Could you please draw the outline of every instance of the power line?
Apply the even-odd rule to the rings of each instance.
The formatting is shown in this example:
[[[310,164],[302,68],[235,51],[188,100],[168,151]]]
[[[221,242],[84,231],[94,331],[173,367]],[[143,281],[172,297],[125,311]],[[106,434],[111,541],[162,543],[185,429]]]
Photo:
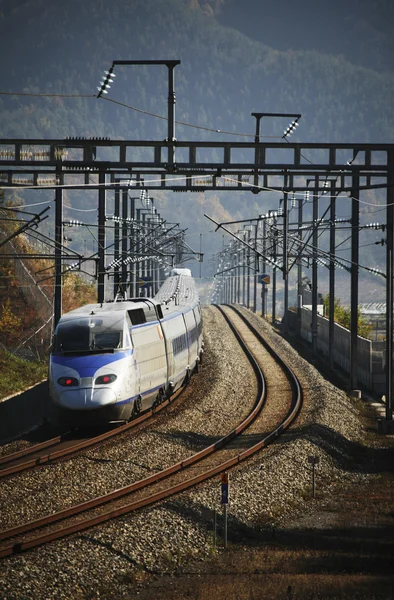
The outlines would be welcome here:
[[[255,138],[255,134],[251,134],[235,132],[224,131],[220,129],[206,127],[181,121],[175,120],[175,123],[179,125],[216,133],[221,133],[226,135],[230,135],[248,137]],[[138,112],[157,118],[168,121],[168,118],[164,116],[149,112],[121,102],[113,99],[101,96],[105,100]],[[258,136],[270,139],[282,139],[282,136]]]
[[[96,98],[96,94],[70,94],[48,93],[37,93],[27,92],[23,93],[19,92],[6,92],[0,91],[0,95],[19,96],[42,97],[48,97],[81,98]]]

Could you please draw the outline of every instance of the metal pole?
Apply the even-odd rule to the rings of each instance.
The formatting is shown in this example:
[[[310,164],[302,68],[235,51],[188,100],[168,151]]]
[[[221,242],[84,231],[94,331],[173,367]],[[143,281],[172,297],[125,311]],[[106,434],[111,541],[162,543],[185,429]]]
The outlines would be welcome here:
[[[199,272],[199,276],[201,282],[202,276],[202,233],[200,233],[200,255],[199,260],[200,258]]]
[[[283,327],[284,333],[288,333],[288,294],[289,290],[288,271],[288,201],[287,180],[288,178],[285,172],[284,179],[284,189],[285,187],[283,202],[283,269],[284,291],[284,308]]]
[[[255,150],[255,154],[254,177],[254,186],[251,191],[256,194],[260,191],[259,184],[259,177],[258,173],[259,165],[261,161],[260,153],[261,149],[256,145]],[[259,144],[260,140],[260,122],[263,115],[262,113],[251,113],[256,118],[255,141],[256,144]]]
[[[131,224],[129,236],[130,238],[130,249],[135,251],[135,231],[134,227],[135,211],[135,198],[130,198],[130,214]],[[136,273],[135,264],[131,263],[130,270],[130,293],[131,297],[137,297],[137,292],[136,290],[137,286]],[[127,197],[124,201],[127,202]]]
[[[274,220],[273,239],[273,259],[275,263],[273,266],[273,272],[272,295],[272,324],[276,324],[276,288],[277,270],[276,266],[277,252],[277,237],[276,224],[276,220]]]
[[[350,389],[353,390],[357,388],[358,334],[358,283],[359,261],[359,175],[355,174],[352,178],[352,195],[351,236],[351,312],[350,335]]]
[[[174,69],[176,65],[173,61],[167,64],[168,70],[168,140],[168,160],[169,170],[171,171],[173,168],[175,160],[174,142],[175,140],[175,111],[176,97],[174,89]]]
[[[227,541],[228,529],[227,525],[228,517],[228,508],[227,504],[223,504],[224,518],[224,548],[227,549]]]
[[[317,265],[318,243],[318,231],[317,227],[318,221],[318,205],[319,197],[318,195],[319,183],[316,177],[313,198],[313,233],[312,238],[313,242],[312,255],[312,321],[311,326],[312,332],[312,353],[317,354],[317,309],[318,287],[318,270]]]
[[[394,249],[394,154],[394,150],[388,150],[387,163],[388,170],[387,187],[387,198],[386,221],[387,225],[386,250],[386,274],[387,278],[386,287],[386,410],[385,412],[386,420],[392,421],[393,417],[393,379],[392,375],[393,363],[393,271]]]
[[[231,259],[230,257],[231,265],[231,272],[230,270],[231,276],[231,303],[236,303],[236,288],[235,290],[236,283],[236,279],[235,274],[236,276],[235,260],[233,255],[232,254],[234,253],[231,253]]]
[[[267,271],[266,252],[267,244],[266,245],[267,226],[266,219],[263,219],[263,250],[262,267],[262,271],[265,275]],[[266,284],[262,283],[262,294],[261,292],[262,300],[262,317],[266,319],[267,307],[267,295],[268,289]]]
[[[214,549],[216,552],[217,538],[217,513],[215,508],[213,512],[214,528]]]
[[[134,252],[134,242],[133,235],[131,234],[133,226],[131,223],[131,220],[133,216],[133,211],[130,210],[129,201],[129,196],[128,191],[126,188],[123,192],[123,202],[127,208],[125,209],[127,216],[126,233],[127,239],[126,246],[128,249],[128,256],[130,257]],[[134,293],[132,284],[132,280],[133,274],[135,270],[135,263],[130,262],[126,265],[125,288],[127,291],[127,297],[133,297]]]
[[[153,271],[153,262],[151,258],[146,259],[146,274],[148,281],[145,287],[146,291],[146,297],[152,297]],[[147,225],[148,229],[148,235],[149,245],[153,247],[154,245],[154,233],[151,232],[151,229],[153,229],[152,221],[149,215],[147,215],[146,220]],[[146,247],[146,251],[150,254],[152,250]]]
[[[114,230],[114,259],[115,261],[119,260],[120,254],[120,226],[118,220],[120,216],[120,188],[116,186],[114,196],[114,213],[115,217]],[[119,266],[117,263],[114,268],[113,287],[113,295],[115,300],[116,293],[119,291],[119,284],[120,280],[119,273]]]
[[[141,212],[142,222],[142,231],[146,233],[144,233],[144,237],[145,243],[142,244],[141,251],[145,255],[146,251],[146,239],[147,235],[146,231],[147,227],[146,226],[147,222],[146,218],[146,214],[145,212]],[[142,278],[143,278],[147,277],[148,273],[148,261],[145,257],[141,263],[141,274]],[[146,293],[144,290],[143,297],[144,295],[145,297]]]
[[[248,266],[247,273],[247,300],[246,302],[248,310],[250,307],[250,249],[248,245],[247,252],[247,262]],[[248,231],[248,237],[247,242],[249,246],[250,243],[250,230],[246,230]]]
[[[243,266],[242,281],[242,303],[245,307],[246,301],[246,252],[246,248],[243,244],[242,251],[242,262]],[[243,240],[245,240],[245,235],[246,231],[244,229],[243,231]]]
[[[55,193],[55,278],[54,301],[54,328],[55,328],[62,314],[62,254],[63,232],[63,191],[62,187],[57,187]],[[57,176],[62,186],[63,180],[63,174],[58,172]]]
[[[122,225],[121,232],[122,230],[121,251],[122,258],[121,279],[121,283],[122,291],[125,295],[126,292],[128,267],[125,261],[127,257],[128,247],[128,228],[127,224],[128,212],[127,191],[123,190],[122,197]]]
[[[138,260],[135,264],[136,278],[136,297],[140,296],[140,291],[138,282],[142,275],[142,264],[139,260],[138,254],[139,255],[141,251],[141,210],[143,209],[138,208],[136,209],[137,233],[137,240],[135,249],[136,255],[137,253]]]
[[[241,258],[241,254],[240,254],[242,251],[241,247],[238,242],[237,249],[237,266],[236,270],[237,282],[237,303],[240,304],[241,302],[241,264],[240,262]]]
[[[98,215],[98,297],[98,303],[103,303],[105,294],[105,246],[106,242],[105,229],[106,192],[105,187],[106,176],[104,171],[99,171],[99,192]]]
[[[254,280],[253,303],[253,312],[257,313],[257,282],[259,266],[259,258],[257,252],[257,232],[258,226],[259,225],[255,224],[254,247],[255,252],[254,253]]]
[[[297,261],[297,293],[298,297],[297,304],[297,334],[299,338],[301,338],[302,332],[302,267],[301,252],[303,236],[302,230],[301,228],[303,220],[303,199],[301,198],[298,202],[298,225],[299,255]]]
[[[335,232],[336,206],[335,179],[330,182],[331,189],[330,198],[330,254],[329,277],[329,316],[328,314],[329,322],[329,369],[333,371],[334,365],[334,358],[333,351],[334,347],[335,325],[334,321],[335,297]]]

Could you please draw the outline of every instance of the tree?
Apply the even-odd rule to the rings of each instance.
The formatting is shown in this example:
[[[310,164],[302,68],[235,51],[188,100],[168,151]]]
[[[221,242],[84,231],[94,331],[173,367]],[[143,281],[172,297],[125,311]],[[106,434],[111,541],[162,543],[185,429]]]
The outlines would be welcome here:
[[[62,290],[63,292],[63,313],[68,312],[85,304],[96,302],[97,294],[96,288],[94,284],[86,282],[78,273],[69,273],[63,276]]]
[[[349,330],[350,330],[351,318],[351,309],[345,307],[340,304],[340,300],[334,297],[334,321]],[[358,334],[363,337],[368,338],[372,330],[372,325],[368,323],[366,319],[362,316],[359,307],[358,309]],[[324,313],[326,317],[329,314],[330,306],[329,298],[329,294],[323,297]]]
[[[20,332],[20,328],[22,323],[22,319],[13,313],[10,298],[6,298],[8,299],[1,305],[0,328],[0,339],[3,344],[7,346],[11,346],[18,339]]]

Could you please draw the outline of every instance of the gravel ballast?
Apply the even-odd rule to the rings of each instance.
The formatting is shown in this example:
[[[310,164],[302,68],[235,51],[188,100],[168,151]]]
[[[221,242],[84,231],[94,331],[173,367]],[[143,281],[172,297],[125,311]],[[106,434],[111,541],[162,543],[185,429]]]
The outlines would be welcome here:
[[[3,482],[0,493],[2,528],[15,523],[15,516],[24,521],[127,484],[196,451],[212,438],[217,438],[242,419],[249,406],[239,398],[240,381],[247,384],[243,397],[254,399],[253,374],[222,318],[212,306],[204,309],[205,352],[203,369],[193,381],[182,409],[160,419],[150,428],[120,445],[115,443],[94,449],[75,459]],[[214,479],[194,490],[179,495],[159,506],[140,511],[84,533],[2,561],[0,579],[1,598],[13,599],[30,598],[50,600],[64,598],[128,598],[144,585],[153,573],[170,572],[195,559],[204,559],[212,554],[212,511],[216,509],[221,527],[220,479]],[[291,516],[304,514],[306,497],[310,494],[311,474],[310,456],[318,457],[318,490],[320,495],[334,493],[337,487],[367,478],[367,474],[347,468],[354,448],[363,434],[357,408],[347,395],[325,379],[264,321],[245,310],[252,321],[271,342],[297,374],[304,389],[304,406],[296,423],[279,442],[231,472],[230,487],[229,530],[241,530],[246,535],[267,528],[274,530],[284,525]]]

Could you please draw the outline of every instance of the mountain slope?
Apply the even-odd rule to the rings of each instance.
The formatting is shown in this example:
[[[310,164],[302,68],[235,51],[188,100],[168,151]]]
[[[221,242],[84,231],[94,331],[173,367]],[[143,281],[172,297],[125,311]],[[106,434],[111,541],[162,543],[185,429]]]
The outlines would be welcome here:
[[[79,98],[0,95],[0,138],[63,138],[67,136],[106,136],[116,139],[160,140],[167,137],[167,71],[165,67],[117,67],[115,80],[107,100],[95,98],[101,74],[116,60],[181,59],[181,64],[175,68],[176,119],[205,129],[176,124],[177,140],[248,140],[236,133],[254,135],[255,121],[250,115],[252,111],[302,113],[302,118],[294,141],[337,142],[394,142],[394,132],[391,126],[394,92],[394,73],[378,69],[375,49],[371,46],[371,64],[366,59],[367,37],[355,51],[360,64],[355,65],[346,48],[340,57],[339,30],[343,31],[347,41],[356,45],[357,29],[365,19],[367,2],[362,0],[358,19],[355,0],[349,0],[341,10],[337,1],[332,5],[335,28],[332,21],[322,27],[321,19],[308,0],[294,5],[283,1],[247,3],[224,25],[226,13],[236,1],[170,0],[114,0],[111,4],[100,0],[70,0],[62,5],[44,0],[0,0],[0,50],[7,59],[0,91],[89,96]],[[236,194],[174,195],[158,192],[158,205],[162,215],[172,221],[174,214],[193,234],[212,230],[203,216],[204,212],[221,220],[252,217],[274,207],[278,198],[263,192],[257,196]],[[282,136],[284,124],[276,119],[263,119],[262,136]],[[246,35],[240,31],[245,14],[248,25],[262,31],[262,12],[271,35]],[[218,251],[221,246],[221,235],[209,236],[205,253]],[[355,22],[352,30],[338,21],[344,13]],[[338,204],[341,216],[349,215],[350,203],[345,201]],[[80,195],[70,196],[73,206],[82,207],[86,201]],[[325,54],[323,41],[331,30],[334,41]],[[371,16],[368,31],[378,31],[382,24],[375,25]],[[388,21],[387,32],[382,31],[385,45],[392,30]],[[235,133],[230,136],[209,131],[205,128]],[[140,109],[146,113],[119,105],[116,101]],[[66,218],[80,216],[66,209]],[[290,17],[280,21],[280,11]],[[147,114],[158,114],[162,119]],[[280,44],[286,38],[287,46]],[[372,253],[382,250],[374,247]]]

